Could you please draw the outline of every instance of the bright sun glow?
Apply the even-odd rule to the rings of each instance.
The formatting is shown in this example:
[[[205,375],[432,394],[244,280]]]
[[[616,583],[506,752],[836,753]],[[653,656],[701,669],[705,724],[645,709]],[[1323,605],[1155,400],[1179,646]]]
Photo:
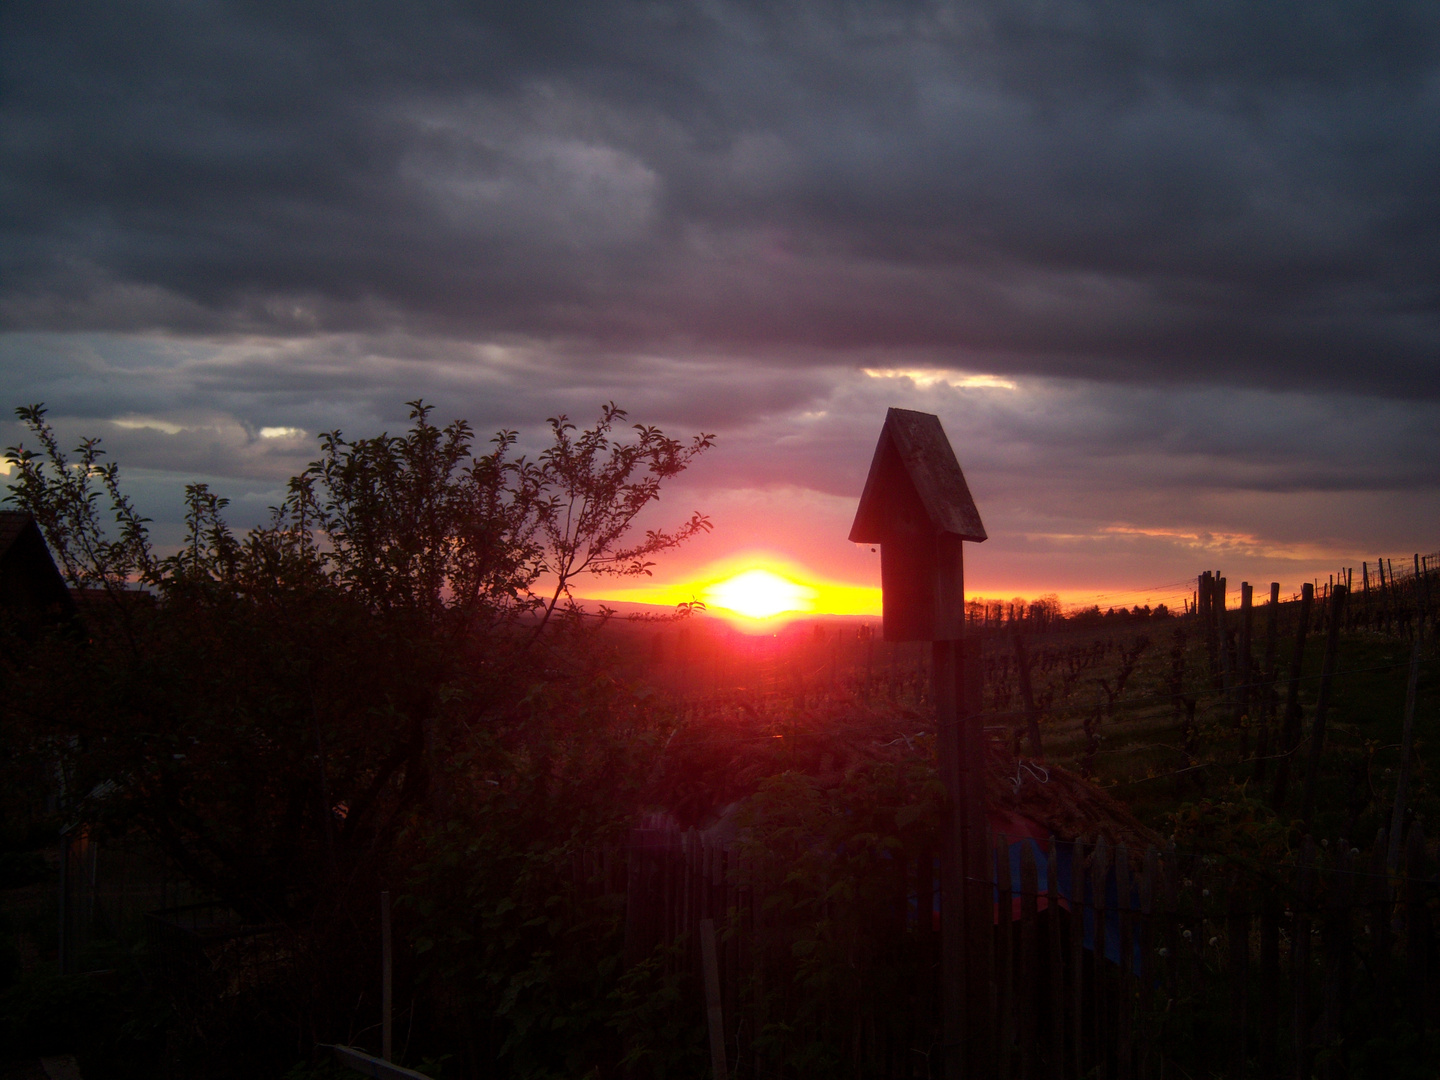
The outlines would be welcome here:
[[[708,607],[722,608],[750,618],[767,618],[784,612],[809,612],[813,610],[817,591],[767,570],[758,568],[743,572],[709,587],[703,591],[702,598]]]
[[[685,579],[608,592],[588,598],[597,602],[620,601],[669,607],[699,600],[707,611],[748,632],[771,633],[780,624],[791,619],[824,615],[869,617],[879,615],[881,606],[879,586],[853,584],[819,578],[806,567],[777,553],[755,551],[739,553],[700,568]]]

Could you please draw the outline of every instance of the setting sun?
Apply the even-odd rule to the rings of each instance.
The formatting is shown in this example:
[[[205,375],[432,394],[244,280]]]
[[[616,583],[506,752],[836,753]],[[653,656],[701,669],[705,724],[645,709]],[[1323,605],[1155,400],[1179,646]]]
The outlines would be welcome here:
[[[707,611],[748,632],[772,632],[777,625],[794,618],[821,616],[875,617],[881,613],[880,588],[830,580],[815,574],[810,568],[779,553],[753,550],[737,553],[690,572],[678,581],[658,582],[637,588],[610,591],[587,599],[599,602],[613,601],[670,606],[699,601]]]
[[[750,618],[766,618],[785,612],[808,612],[814,609],[816,590],[764,569],[757,568],[739,574],[710,586],[701,594],[707,606],[729,610]]]

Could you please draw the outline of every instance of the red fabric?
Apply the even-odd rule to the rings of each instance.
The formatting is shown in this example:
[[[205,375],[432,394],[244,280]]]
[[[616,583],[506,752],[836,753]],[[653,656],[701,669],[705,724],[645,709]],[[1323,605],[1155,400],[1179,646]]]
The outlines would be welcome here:
[[[987,814],[992,836],[1003,836],[1012,847],[1017,842],[1027,838],[1035,840],[1041,847],[1041,852],[1045,851],[1052,835],[1051,831],[1025,816],[1003,807],[992,807]],[[1018,894],[1019,880],[1011,882],[1011,887],[1018,892],[1011,897],[1011,920],[1018,922],[1022,916],[1022,900]],[[1048,906],[1048,896],[1042,894],[1037,897],[1037,912],[1046,910]],[[998,898],[994,906],[994,922],[998,925],[1000,918]],[[1068,911],[1069,903],[1063,897],[1058,900],[1062,908]]]

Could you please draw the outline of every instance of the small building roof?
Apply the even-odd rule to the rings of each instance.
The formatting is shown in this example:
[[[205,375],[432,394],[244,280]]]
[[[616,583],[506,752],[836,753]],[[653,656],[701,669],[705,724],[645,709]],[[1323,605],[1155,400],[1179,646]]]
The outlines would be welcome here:
[[[883,426],[849,537],[855,543],[884,543],[927,523],[930,529],[977,543],[988,538],[953,449],[937,415],[890,407]]]
[[[35,612],[53,605],[66,612],[73,611],[73,603],[61,574],[55,564],[38,526],[32,515],[25,511],[3,510],[0,514],[0,607]]]
[[[28,513],[23,511],[7,510],[0,510],[0,559],[6,554],[16,542],[27,524],[33,523],[33,517]]]

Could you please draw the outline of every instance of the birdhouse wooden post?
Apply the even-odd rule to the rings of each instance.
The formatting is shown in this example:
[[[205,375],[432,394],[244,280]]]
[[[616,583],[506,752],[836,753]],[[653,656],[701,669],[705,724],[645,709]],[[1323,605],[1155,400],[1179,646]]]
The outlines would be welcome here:
[[[893,408],[888,410],[849,537],[851,541],[880,546],[884,637],[889,641],[930,641],[939,764],[948,800],[941,850],[944,1077],[989,1077],[992,1072],[993,948],[991,874],[986,822],[983,731],[979,720],[979,664],[968,664],[964,640],[965,610],[962,542],[983,542],[987,536],[957,460],[937,416]]]

